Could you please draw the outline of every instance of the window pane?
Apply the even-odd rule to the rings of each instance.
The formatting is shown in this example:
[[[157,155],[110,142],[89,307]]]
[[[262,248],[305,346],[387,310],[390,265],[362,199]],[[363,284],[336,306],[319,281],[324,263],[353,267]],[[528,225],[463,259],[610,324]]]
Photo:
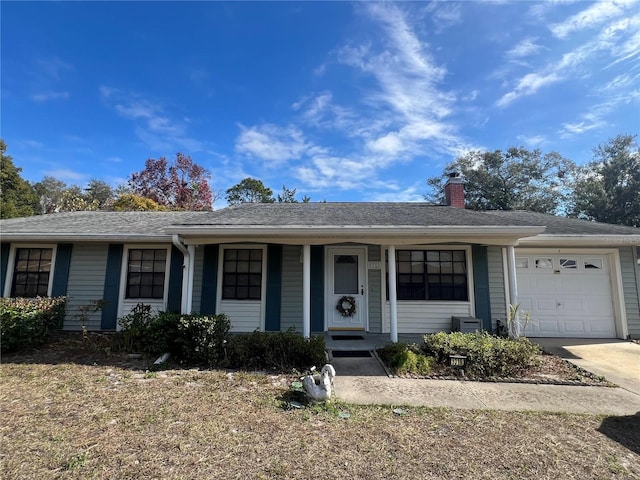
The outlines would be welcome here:
[[[334,294],[358,294],[358,257],[354,255],[342,255],[334,257]]]
[[[250,260],[250,257],[251,251],[247,249],[239,249],[237,255],[237,259],[242,262],[246,262]]]
[[[588,259],[584,261],[584,268],[587,269],[601,269],[603,268],[602,263],[602,259]]]

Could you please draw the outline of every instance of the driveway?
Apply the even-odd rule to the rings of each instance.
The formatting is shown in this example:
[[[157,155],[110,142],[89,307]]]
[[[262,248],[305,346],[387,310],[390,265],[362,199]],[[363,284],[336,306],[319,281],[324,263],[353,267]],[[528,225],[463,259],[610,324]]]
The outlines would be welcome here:
[[[578,339],[556,338],[533,338],[531,342],[538,343],[545,351],[559,356],[586,370],[599,375],[603,375],[608,380],[633,393],[640,396],[640,344],[628,341],[608,339]]]

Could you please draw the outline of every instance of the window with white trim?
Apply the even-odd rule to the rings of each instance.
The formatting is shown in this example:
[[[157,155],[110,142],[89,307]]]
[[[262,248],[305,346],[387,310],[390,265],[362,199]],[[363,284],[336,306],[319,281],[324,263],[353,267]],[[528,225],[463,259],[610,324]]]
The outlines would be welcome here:
[[[130,299],[162,299],[164,295],[164,290],[167,265],[167,249],[131,248],[128,252],[127,272],[125,298]]]
[[[466,254],[464,250],[412,250],[396,250],[396,264],[397,300],[433,300],[456,301],[468,301],[468,276]]]
[[[53,268],[52,264],[53,254],[53,248],[16,248],[10,296],[13,297],[26,297],[47,296],[49,287],[51,273]]]
[[[228,249],[224,249],[223,266],[223,273],[222,296],[222,300],[260,300],[262,291],[263,249]]]

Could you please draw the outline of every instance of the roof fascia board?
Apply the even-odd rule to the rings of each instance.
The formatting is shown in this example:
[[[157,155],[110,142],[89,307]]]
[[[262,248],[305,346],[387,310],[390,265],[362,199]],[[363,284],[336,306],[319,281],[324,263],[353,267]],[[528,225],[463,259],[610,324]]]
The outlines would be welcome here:
[[[4,242],[20,242],[39,241],[62,242],[171,242],[173,238],[169,235],[157,235],[107,234],[56,234],[34,233],[4,233],[0,236],[0,240]]]
[[[542,226],[409,226],[404,225],[372,226],[282,226],[275,227],[258,225],[232,226],[227,225],[215,226],[186,226],[169,226],[164,230],[170,234],[208,236],[262,236],[266,235],[287,237],[294,236],[357,236],[361,235],[378,236],[407,236],[434,235],[451,236],[455,235],[494,236],[507,236],[521,238],[541,234],[546,228]]]
[[[559,235],[544,234],[533,237],[522,238],[519,243],[521,247],[530,246],[592,246],[606,248],[614,248],[640,246],[640,235]]]
[[[466,235],[446,236],[412,236],[396,237],[348,236],[310,236],[302,237],[296,236],[276,237],[266,235],[253,237],[241,236],[207,236],[183,237],[183,241],[187,245],[246,243],[268,243],[288,245],[322,245],[352,243],[378,245],[430,245],[447,243],[464,244],[480,244],[498,246],[518,246],[518,239],[513,237],[487,237]]]

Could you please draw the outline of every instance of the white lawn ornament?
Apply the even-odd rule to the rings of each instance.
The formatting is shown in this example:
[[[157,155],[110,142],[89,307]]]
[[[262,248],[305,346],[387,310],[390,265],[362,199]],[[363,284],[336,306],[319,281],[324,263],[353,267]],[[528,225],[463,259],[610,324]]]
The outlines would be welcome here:
[[[316,378],[311,374],[304,377],[302,381],[303,388],[308,398],[314,401],[325,401],[331,399],[332,391],[331,387],[336,374],[333,366],[329,364],[325,364],[321,370],[317,384],[316,382]]]

